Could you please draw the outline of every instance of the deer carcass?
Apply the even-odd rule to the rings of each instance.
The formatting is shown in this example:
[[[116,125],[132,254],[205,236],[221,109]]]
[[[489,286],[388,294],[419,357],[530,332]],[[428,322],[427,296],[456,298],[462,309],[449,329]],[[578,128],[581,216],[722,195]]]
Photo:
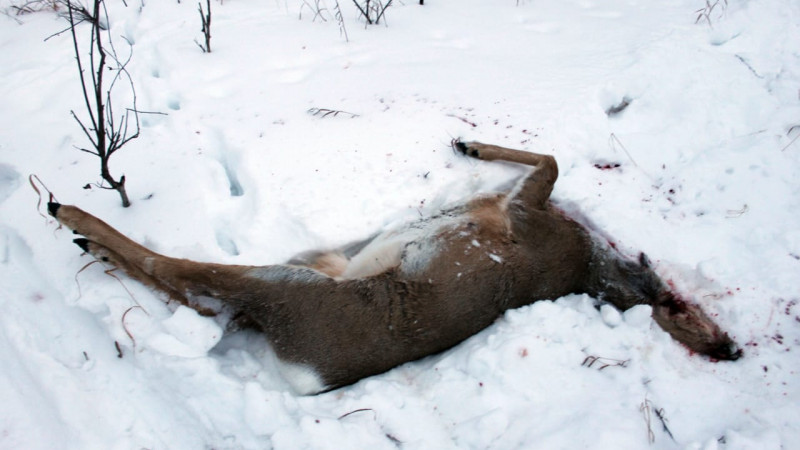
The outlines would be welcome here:
[[[675,339],[694,351],[716,359],[735,360],[742,354],[733,342],[699,307],[679,299],[654,272],[643,254],[636,260],[628,259],[550,203],[549,197],[559,172],[554,157],[478,143],[454,142],[455,148],[468,156],[487,161],[500,160],[532,166],[533,170],[508,192],[481,196],[435,215],[338,250],[307,252],[282,265],[253,266],[201,263],[157,254],[130,240],[103,221],[73,206],[50,203],[49,212],[62,224],[84,237],[74,241],[86,252],[125,271],[130,276],[190,306],[195,295],[215,298],[252,321],[267,337],[299,393],[310,394],[337,388],[408,362],[448,349],[493,323],[504,311],[545,299],[555,299],[571,293],[586,293],[623,310],[639,304],[651,305],[654,320]]]

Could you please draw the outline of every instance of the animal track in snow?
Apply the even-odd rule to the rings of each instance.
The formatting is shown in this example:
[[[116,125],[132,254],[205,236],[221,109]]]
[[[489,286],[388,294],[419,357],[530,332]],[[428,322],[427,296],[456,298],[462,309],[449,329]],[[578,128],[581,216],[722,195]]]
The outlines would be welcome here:
[[[0,163],[0,204],[4,201],[19,187],[20,181],[20,175],[12,166]]]

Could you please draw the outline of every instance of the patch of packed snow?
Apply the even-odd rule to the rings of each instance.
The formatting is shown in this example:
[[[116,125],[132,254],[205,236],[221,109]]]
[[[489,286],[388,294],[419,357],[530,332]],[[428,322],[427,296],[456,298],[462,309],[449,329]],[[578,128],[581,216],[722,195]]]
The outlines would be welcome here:
[[[0,447],[5,448],[642,448],[736,449],[790,448],[799,440],[800,260],[800,4],[791,0],[731,0],[695,24],[702,1],[460,1],[394,2],[386,13],[387,26],[364,26],[351,2],[340,1],[349,42],[345,40],[332,13],[335,2],[234,0],[213,3],[212,53],[202,54],[196,5],[189,1],[109,2],[109,25],[121,53],[133,42],[130,70],[141,110],[164,114],[142,114],[142,134],[111,158],[111,172],[126,175],[133,206],[124,210],[113,192],[82,187],[99,180],[97,159],[74,148],[88,144],[69,112],[84,113],[71,43],[64,21],[51,11],[16,16],[12,0],[0,2],[0,220]],[[493,326],[448,351],[322,395],[299,398],[289,388],[264,338],[249,331],[223,335],[219,324],[186,308],[167,306],[160,295],[81,256],[70,234],[45,217],[26,178],[35,173],[61,202],[81,206],[153,250],[178,257],[237,264],[277,264],[306,249],[343,245],[468,196],[502,187],[523,173],[519,167],[468,160],[449,150],[453,136],[555,155],[561,174],[552,197],[566,208],[576,209],[627,252],[646,251],[660,274],[685,296],[702,305],[745,350],[740,361],[719,364],[689,353],[653,323],[647,305],[620,313],[579,294],[506,312]],[[325,5],[324,20],[311,14],[310,4]],[[337,115],[311,114],[319,108],[344,112]]]

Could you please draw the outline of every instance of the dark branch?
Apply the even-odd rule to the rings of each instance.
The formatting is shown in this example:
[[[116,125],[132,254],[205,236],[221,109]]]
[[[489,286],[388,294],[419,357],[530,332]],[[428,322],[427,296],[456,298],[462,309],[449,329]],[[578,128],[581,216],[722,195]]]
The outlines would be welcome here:
[[[206,0],[207,6],[207,14],[203,9],[202,3],[198,2],[198,9],[201,19],[201,26],[202,24],[201,32],[203,33],[205,42],[205,46],[204,46],[195,40],[195,42],[201,49],[205,53],[211,53],[210,39],[211,41],[211,7],[210,0]]]
[[[380,12],[375,21],[376,24],[380,23],[381,18],[383,17],[385,12],[388,7],[392,4],[393,0],[389,0],[385,6],[382,6],[382,8]]]
[[[90,126],[86,126],[73,110],[71,113],[92,145],[92,149],[82,148],[77,149],[96,156],[100,159],[101,178],[108,184],[108,188],[116,190],[120,195],[124,208],[130,205],[125,186],[125,176],[114,179],[109,169],[109,157],[131,140],[139,136],[140,128],[136,103],[137,99],[132,78],[127,70],[127,65],[131,61],[133,52],[131,43],[126,40],[130,47],[130,52],[124,61],[120,59],[108,29],[102,22],[108,22],[108,13],[104,0],[93,0],[92,11],[69,0],[61,0],[67,7],[66,17],[70,25],[69,29],[72,39],[86,110],[90,120]],[[112,93],[123,78],[126,80],[133,95],[132,108],[125,108],[123,115],[115,114]],[[89,78],[86,74],[85,61],[78,42],[77,26],[85,21],[91,25],[88,54]],[[110,80],[106,80],[105,73],[110,69],[115,71]],[[104,34],[108,45],[108,50],[104,45]],[[135,124],[131,123],[131,113]],[[108,62],[113,62],[111,68]]]

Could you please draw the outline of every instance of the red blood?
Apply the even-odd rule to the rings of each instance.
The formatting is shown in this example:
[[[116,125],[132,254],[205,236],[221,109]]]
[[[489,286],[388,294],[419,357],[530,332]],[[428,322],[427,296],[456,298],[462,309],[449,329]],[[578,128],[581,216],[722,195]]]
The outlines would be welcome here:
[[[595,162],[594,167],[600,170],[610,170],[615,169],[621,167],[621,163],[606,163],[602,164],[600,163],[596,163]]]

